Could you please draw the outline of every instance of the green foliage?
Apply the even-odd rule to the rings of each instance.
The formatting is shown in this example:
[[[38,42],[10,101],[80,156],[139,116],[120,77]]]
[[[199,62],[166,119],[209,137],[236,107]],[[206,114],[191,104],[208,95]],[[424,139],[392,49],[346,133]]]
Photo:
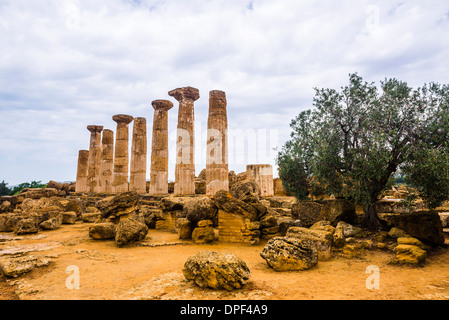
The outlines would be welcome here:
[[[16,195],[21,193],[23,189],[28,188],[44,188],[48,185],[46,184],[42,184],[41,181],[33,181],[30,183],[26,182],[18,185],[13,188],[12,189],[10,193],[12,195]]]
[[[430,207],[435,207],[449,197],[449,163],[448,159],[449,123],[449,86],[433,83],[414,90],[405,83],[394,79],[386,79],[380,83],[379,89],[374,83],[364,82],[362,78],[356,74],[350,74],[349,84],[339,91],[332,89],[315,89],[314,109],[302,112],[291,124],[292,132],[291,138],[284,146],[277,157],[281,178],[288,191],[302,199],[308,194],[303,189],[306,184],[308,191],[314,192],[313,183],[320,186],[326,194],[348,198],[363,206],[365,211],[365,220],[378,220],[374,205],[381,193],[394,182],[395,174],[400,173],[407,177],[406,182],[417,189]],[[293,193],[289,188],[299,189]]]
[[[11,191],[7,186],[8,184],[3,180],[0,184],[0,196],[10,195]]]

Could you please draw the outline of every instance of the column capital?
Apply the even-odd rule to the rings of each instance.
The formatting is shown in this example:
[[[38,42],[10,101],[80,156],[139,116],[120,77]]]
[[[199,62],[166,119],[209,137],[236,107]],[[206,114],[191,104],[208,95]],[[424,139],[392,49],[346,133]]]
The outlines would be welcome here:
[[[114,115],[112,119],[117,123],[122,123],[127,124],[131,123],[134,119],[132,116],[128,115],[125,115],[121,114],[119,115]]]
[[[180,88],[173,90],[168,93],[168,95],[173,97],[177,100],[180,101],[184,99],[189,99],[195,101],[199,99],[200,97],[199,90],[195,88],[191,87],[183,87],[185,88]]]
[[[152,102],[152,105],[155,110],[168,111],[174,107],[172,106],[174,106],[172,102],[168,100],[156,100]]]
[[[87,130],[91,132],[92,133],[100,133],[102,132],[104,128],[103,126],[89,125],[88,127],[87,125]]]

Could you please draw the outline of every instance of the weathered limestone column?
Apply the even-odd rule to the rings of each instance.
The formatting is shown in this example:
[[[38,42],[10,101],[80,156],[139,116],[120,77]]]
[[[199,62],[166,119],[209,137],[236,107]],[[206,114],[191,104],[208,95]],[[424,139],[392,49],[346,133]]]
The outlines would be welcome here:
[[[229,191],[228,164],[227,117],[227,105],[226,94],[222,91],[215,90],[210,92],[208,125],[207,140],[206,173],[206,195],[210,196],[214,196],[217,191],[224,190]]]
[[[112,188],[113,193],[119,193],[128,192],[129,188],[128,181],[129,173],[128,175],[129,167],[129,123],[133,122],[133,117],[129,115],[114,115],[113,120],[117,123],[116,138],[115,152],[114,161],[114,172]]]
[[[145,118],[134,118],[133,131],[131,154],[130,181],[129,191],[135,191],[140,194],[146,194],[146,182],[147,160],[147,124]]]
[[[247,165],[247,179],[254,180],[259,186],[261,190],[261,196],[264,197],[274,196],[273,170],[272,166],[267,164],[260,165]]]
[[[157,100],[152,102],[152,105],[155,110],[154,113],[153,123],[152,146],[151,163],[150,184],[149,193],[153,195],[168,194],[168,168],[169,164],[168,151],[168,112],[173,106],[173,102],[166,100]]]
[[[88,167],[89,151],[87,150],[80,150],[79,153],[77,171],[76,184],[75,188],[75,192],[80,193],[88,192],[88,187],[87,183],[88,175]]]
[[[100,174],[101,152],[101,133],[104,127],[102,126],[88,126],[87,129],[91,132],[88,165],[88,177],[87,182],[88,188],[88,192],[96,193],[100,193]]]
[[[113,171],[114,147],[114,134],[112,130],[107,129],[103,131],[102,144],[101,156],[100,175],[100,193],[112,193]]]
[[[179,108],[177,132],[177,149],[175,175],[174,195],[195,195],[195,186],[194,182],[195,176],[195,147],[194,124],[194,102],[200,98],[199,90],[191,87],[184,87],[169,92],[169,95],[175,98],[179,103]]]

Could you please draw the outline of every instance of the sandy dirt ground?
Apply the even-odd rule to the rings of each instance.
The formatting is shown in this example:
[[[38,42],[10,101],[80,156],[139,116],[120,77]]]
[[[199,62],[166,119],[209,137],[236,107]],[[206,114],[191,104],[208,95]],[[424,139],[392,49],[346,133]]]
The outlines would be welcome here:
[[[395,257],[392,252],[376,250],[365,252],[361,257],[349,259],[334,253],[334,257],[328,261],[321,261],[312,269],[300,272],[274,272],[259,255],[265,243],[254,246],[235,244],[216,243],[204,245],[198,245],[187,242],[180,242],[176,234],[152,230],[141,244],[118,249],[114,241],[94,241],[88,237],[89,224],[78,223],[70,226],[66,225],[55,231],[42,232],[37,236],[25,236],[22,240],[0,242],[0,257],[10,250],[20,246],[25,247],[39,245],[37,251],[28,253],[52,259],[51,265],[38,268],[17,279],[0,278],[0,300],[127,300],[131,299],[178,300],[214,300],[218,299],[237,300],[430,300],[449,300],[449,249],[442,248],[430,253],[424,267],[401,266],[389,262]],[[183,266],[187,258],[202,250],[232,253],[243,259],[251,269],[251,278],[243,289],[231,292],[217,290],[201,289],[186,280],[182,273]],[[68,289],[65,282],[72,274],[67,272],[68,266],[75,266],[79,269],[80,289]],[[367,289],[366,280],[372,274],[366,273],[368,266],[377,266],[379,270],[379,289]]]

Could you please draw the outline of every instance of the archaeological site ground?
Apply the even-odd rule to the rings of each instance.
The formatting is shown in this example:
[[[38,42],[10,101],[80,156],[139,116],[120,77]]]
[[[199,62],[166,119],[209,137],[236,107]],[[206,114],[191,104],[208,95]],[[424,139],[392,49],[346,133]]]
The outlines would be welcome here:
[[[168,100],[154,100],[153,134],[147,140],[146,119],[124,114],[111,115],[117,126],[115,132],[100,125],[87,125],[91,135],[89,150],[79,151],[76,183],[49,182],[45,188],[28,188],[15,195],[0,197],[0,300],[315,300],[449,300],[449,202],[432,210],[428,209],[422,200],[415,198],[412,208],[406,200],[411,192],[405,185],[396,184],[383,193],[376,203],[376,210],[385,227],[377,230],[363,227],[364,209],[345,198],[323,195],[300,201],[287,193],[280,179],[274,178],[272,165],[248,163],[246,172],[229,171],[227,156],[227,100],[224,91],[210,91],[209,100],[207,167],[200,172],[195,172],[194,104],[200,94],[196,88],[186,87],[170,91],[168,95],[178,100],[177,154],[169,156],[176,157],[175,182],[168,181],[169,157],[167,113],[175,106]],[[128,124],[134,122],[131,134]]]

